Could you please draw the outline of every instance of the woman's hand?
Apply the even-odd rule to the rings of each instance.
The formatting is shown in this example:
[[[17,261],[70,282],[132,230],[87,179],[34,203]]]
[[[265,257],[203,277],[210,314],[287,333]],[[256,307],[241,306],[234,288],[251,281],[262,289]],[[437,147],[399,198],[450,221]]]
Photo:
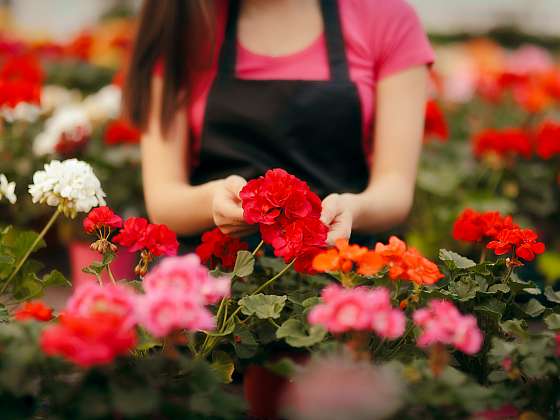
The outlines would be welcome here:
[[[330,228],[327,239],[328,244],[333,245],[337,239],[349,239],[353,228],[354,220],[359,204],[358,195],[348,193],[344,194],[332,194],[326,197],[322,203],[322,210],[321,221]]]
[[[236,175],[232,175],[220,182],[215,191],[212,204],[212,214],[215,225],[225,234],[235,237],[240,237],[253,233],[256,229],[254,225],[249,225],[244,221],[242,204],[239,195],[242,188],[247,184],[246,180],[241,177]]]

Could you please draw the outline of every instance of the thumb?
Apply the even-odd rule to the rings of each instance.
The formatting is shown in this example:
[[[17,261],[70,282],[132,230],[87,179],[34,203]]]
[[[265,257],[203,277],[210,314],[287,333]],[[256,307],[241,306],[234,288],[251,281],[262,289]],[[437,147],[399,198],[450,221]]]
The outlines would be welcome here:
[[[324,199],[322,203],[322,211],[320,219],[325,225],[330,226],[335,219],[339,213],[338,196],[337,194],[331,194]]]
[[[245,179],[240,176],[236,175],[232,175],[228,177],[227,177],[225,181],[225,186],[227,190],[231,193],[238,199],[240,199],[239,194],[241,190],[247,183]]]

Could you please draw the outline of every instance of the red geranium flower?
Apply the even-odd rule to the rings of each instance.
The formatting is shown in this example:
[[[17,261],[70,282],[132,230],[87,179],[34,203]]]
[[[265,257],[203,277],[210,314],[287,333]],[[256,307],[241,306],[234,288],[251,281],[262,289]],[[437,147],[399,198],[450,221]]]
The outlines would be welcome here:
[[[147,219],[139,217],[131,217],[124,222],[124,227],[120,231],[113,239],[113,241],[125,247],[128,247],[130,252],[136,252],[144,247],[142,239],[149,224]]]
[[[202,242],[196,249],[196,253],[204,264],[209,264],[211,268],[215,268],[218,263],[220,263],[222,268],[228,270],[234,267],[238,251],[248,249],[248,244],[236,238],[233,238],[223,233],[218,227],[213,230],[206,232],[202,235]]]
[[[10,57],[7,61],[6,60],[0,69],[0,80],[24,80],[39,86],[43,83],[44,75],[41,67],[37,59],[31,55],[18,55]]]
[[[21,321],[33,319],[39,321],[50,321],[53,317],[53,309],[47,306],[44,302],[38,300],[24,303],[14,314],[14,318],[19,321]]]
[[[514,229],[503,229],[497,236],[497,240],[490,242],[487,246],[488,249],[492,249],[498,255],[504,255],[512,252],[514,248],[517,256],[527,261],[533,261],[536,255],[541,254],[545,251],[545,245],[541,242],[537,242],[538,236],[535,232],[530,229],[512,228]]]
[[[448,126],[443,113],[437,102],[434,100],[429,100],[426,106],[425,123],[424,134],[425,138],[434,137],[438,138],[442,141],[446,141],[449,137],[449,133]]]
[[[89,367],[95,365],[107,364],[113,361],[116,356],[126,354],[136,345],[136,334],[133,328],[123,328],[124,318],[113,313],[98,312],[87,317],[68,314],[62,314],[59,318],[59,324],[50,326],[43,330],[40,340],[41,349],[48,355],[63,357],[82,367]]]
[[[124,119],[111,121],[105,130],[104,139],[105,143],[109,145],[126,144],[138,144],[140,140],[141,132],[135,127]]]
[[[84,231],[89,234],[106,227],[110,229],[116,229],[122,227],[123,223],[122,218],[114,213],[109,207],[105,206],[101,206],[91,210],[87,217],[84,219],[83,224]]]
[[[517,227],[510,216],[503,217],[499,212],[488,212],[480,213],[470,209],[465,209],[455,221],[453,229],[453,236],[455,240],[470,242],[478,242],[486,238],[495,238],[498,233],[504,229]]]
[[[556,155],[560,155],[560,124],[552,121],[546,121],[541,124],[537,131],[536,138],[536,152],[539,157],[543,159],[549,159]]]
[[[525,158],[530,158],[532,153],[532,146],[531,137],[522,129],[511,128],[501,130],[489,129],[481,132],[473,138],[473,151],[476,157],[480,157],[488,153],[494,153],[501,157],[512,156],[521,156]]]
[[[165,225],[159,224],[150,224],[146,229],[143,237],[141,241],[143,248],[147,249],[153,256],[163,256],[161,255],[172,256],[177,255],[179,244],[176,234]]]

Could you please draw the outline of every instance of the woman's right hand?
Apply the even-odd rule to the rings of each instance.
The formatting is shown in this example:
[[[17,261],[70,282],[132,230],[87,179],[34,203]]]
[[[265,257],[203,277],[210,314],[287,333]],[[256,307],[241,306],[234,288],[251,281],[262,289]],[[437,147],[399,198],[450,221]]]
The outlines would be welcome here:
[[[248,235],[256,231],[256,226],[247,224],[244,219],[240,196],[239,195],[241,190],[248,182],[241,177],[236,175],[232,175],[220,182],[214,193],[212,207],[212,214],[215,225],[225,234],[235,237],[239,237]]]

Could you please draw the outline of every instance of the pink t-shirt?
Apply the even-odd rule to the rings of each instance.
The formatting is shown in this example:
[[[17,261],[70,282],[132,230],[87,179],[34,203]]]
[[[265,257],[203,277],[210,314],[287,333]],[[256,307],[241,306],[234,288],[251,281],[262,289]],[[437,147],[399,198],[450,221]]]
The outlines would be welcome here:
[[[369,150],[373,122],[376,85],[383,78],[414,66],[433,63],[434,54],[426,35],[413,8],[404,0],[339,0],[339,5],[345,44],[351,79],[358,87],[362,107],[363,125],[366,150]],[[323,34],[306,48],[293,54],[276,57],[265,56],[253,53],[238,43],[236,70],[237,77],[241,79],[296,80],[328,80],[329,74],[325,38]],[[188,108],[188,116],[192,142],[198,144],[201,134],[205,110],[209,91],[216,74],[217,65],[209,70],[197,74],[190,87],[191,98]],[[218,18],[218,43],[222,43],[227,11],[227,0],[222,0]]]

